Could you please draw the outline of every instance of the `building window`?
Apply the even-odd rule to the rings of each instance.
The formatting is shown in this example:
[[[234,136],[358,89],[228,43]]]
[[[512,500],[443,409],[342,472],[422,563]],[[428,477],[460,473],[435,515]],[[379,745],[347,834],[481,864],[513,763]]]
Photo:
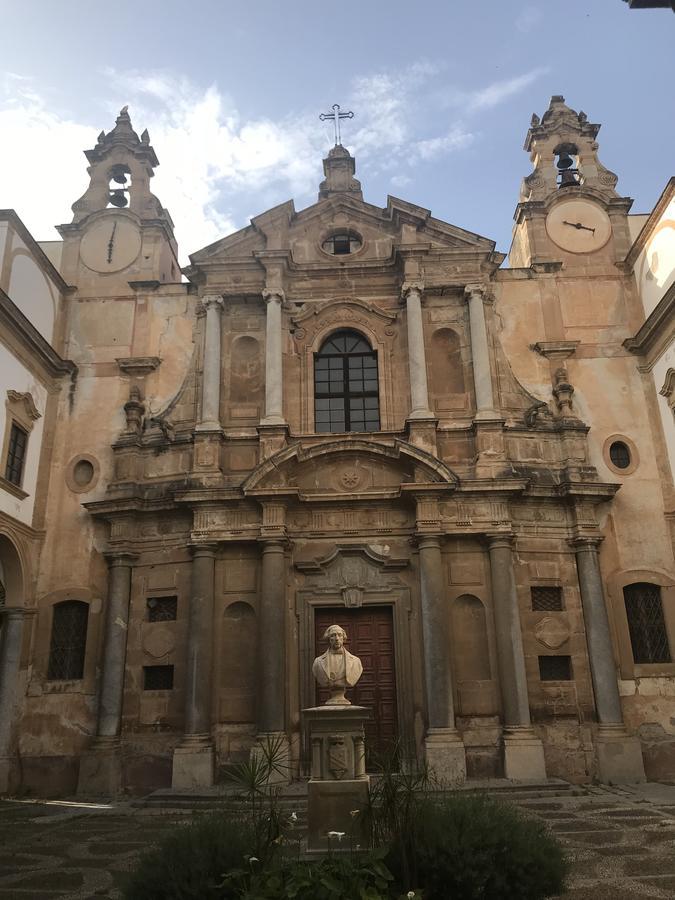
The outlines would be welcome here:
[[[47,678],[51,680],[78,680],[83,678],[89,608],[87,603],[73,600],[56,604],[53,608],[52,629]]]
[[[174,665],[160,665],[156,666],[143,666],[143,689],[146,691],[159,690],[172,690],[174,678]]]
[[[147,601],[148,615],[148,622],[154,622],[171,621],[177,618],[177,596],[149,597]]]
[[[13,484],[20,487],[22,482],[28,439],[28,433],[16,423],[12,423],[9,440],[5,475],[6,479]]]
[[[315,431],[320,432],[367,432],[378,431],[380,427],[377,355],[361,335],[351,330],[340,330],[326,340],[315,357],[314,367],[315,387]]]
[[[540,681],[572,681],[572,672],[571,657],[568,655],[547,655],[538,657],[540,676]]]
[[[660,586],[649,583],[635,583],[624,587],[623,591],[634,662],[638,664],[643,663],[671,663],[671,655],[665,625]]]
[[[611,444],[609,451],[610,459],[614,466],[619,469],[626,469],[630,467],[631,463],[631,455],[628,447],[623,441],[616,441]]]
[[[531,607],[533,611],[563,611],[563,598],[561,586],[531,586]]]
[[[345,255],[353,253],[359,250],[362,245],[362,241],[359,235],[351,231],[337,232],[325,240],[322,244],[322,249],[326,252],[332,255]]]

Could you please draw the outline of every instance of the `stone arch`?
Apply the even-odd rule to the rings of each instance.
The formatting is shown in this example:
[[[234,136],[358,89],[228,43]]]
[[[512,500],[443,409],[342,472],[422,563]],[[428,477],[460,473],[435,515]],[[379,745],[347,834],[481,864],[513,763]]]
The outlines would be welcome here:
[[[451,617],[452,631],[455,641],[456,678],[460,685],[464,682],[486,681],[492,678],[490,659],[486,610],[481,600],[473,594],[463,594],[456,598],[451,608]]]
[[[431,395],[437,411],[460,408],[464,408],[466,404],[466,383],[460,335],[450,327],[442,327],[433,332],[430,343],[429,360],[431,371]]]
[[[224,609],[221,649],[220,684],[221,693],[220,720],[227,723],[255,723],[257,627],[255,610],[247,601],[235,600]]]

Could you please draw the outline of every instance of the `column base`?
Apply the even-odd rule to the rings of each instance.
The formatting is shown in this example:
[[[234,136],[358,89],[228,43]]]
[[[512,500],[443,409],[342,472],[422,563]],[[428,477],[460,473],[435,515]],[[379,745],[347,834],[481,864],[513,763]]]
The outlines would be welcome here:
[[[262,763],[270,764],[270,773],[267,781],[267,785],[281,785],[288,784],[292,781],[291,774],[290,745],[287,735],[283,732],[266,732],[257,734],[255,745],[251,748],[250,755]]]
[[[463,783],[466,779],[466,757],[464,744],[458,731],[453,728],[430,728],[425,738],[425,759],[432,776],[442,783],[453,784]]]
[[[532,728],[528,726],[505,726],[503,735],[504,747],[504,774],[507,779],[514,781],[543,781],[547,779],[543,746],[541,741],[535,734]]]
[[[13,785],[12,786],[15,765],[15,761],[13,757],[8,756],[0,757],[0,795],[8,793],[12,789]]]
[[[115,737],[99,737],[95,738],[90,746],[80,758],[77,792],[77,796],[90,796],[113,797],[119,794],[122,789],[122,771],[121,750],[119,738]]]
[[[640,741],[637,737],[628,735],[623,725],[599,725],[595,739],[597,767],[597,776],[600,782],[616,784],[645,782],[646,779]]]
[[[282,419],[276,421],[276,417],[263,418],[257,428],[260,440],[259,461],[260,463],[284,448],[288,442],[289,428],[288,424]]]
[[[214,786],[214,748],[209,734],[197,734],[195,735],[186,735],[181,742],[174,750],[172,772],[172,788],[178,790],[192,790]]]

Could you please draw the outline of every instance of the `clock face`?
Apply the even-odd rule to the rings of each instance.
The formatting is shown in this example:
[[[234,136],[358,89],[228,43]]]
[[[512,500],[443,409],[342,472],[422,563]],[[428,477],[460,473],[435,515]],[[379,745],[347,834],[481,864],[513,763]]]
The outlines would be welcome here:
[[[131,264],[137,257],[141,248],[141,237],[138,227],[126,217],[111,215],[101,219],[94,224],[83,237],[80,246],[80,256],[84,264],[89,268],[100,273],[117,272]]]
[[[609,217],[601,207],[587,199],[568,199],[556,204],[549,212],[546,221],[547,234],[560,248],[573,253],[587,253],[596,251],[605,245],[611,236],[611,225]]]

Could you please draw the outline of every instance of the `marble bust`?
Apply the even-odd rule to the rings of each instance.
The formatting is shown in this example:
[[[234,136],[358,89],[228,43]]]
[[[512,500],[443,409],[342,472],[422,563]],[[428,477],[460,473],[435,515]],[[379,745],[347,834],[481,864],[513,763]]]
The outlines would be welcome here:
[[[320,686],[329,688],[330,696],[325,705],[351,705],[349,700],[345,696],[346,687],[353,687],[361,677],[363,669],[361,660],[347,651],[344,645],[347,635],[343,628],[338,625],[330,625],[324,633],[323,639],[328,640],[329,646],[325,652],[314,660],[312,671],[315,678]]]

